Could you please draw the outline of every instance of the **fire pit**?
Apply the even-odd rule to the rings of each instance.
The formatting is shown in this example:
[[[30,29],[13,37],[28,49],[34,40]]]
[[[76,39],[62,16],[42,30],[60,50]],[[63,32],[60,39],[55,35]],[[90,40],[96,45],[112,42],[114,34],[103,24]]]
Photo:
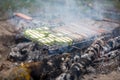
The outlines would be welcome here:
[[[25,3],[31,2],[30,8],[25,8],[20,7],[20,10],[16,10],[16,12],[22,12],[26,14],[18,13],[14,13],[14,15],[7,18],[11,22],[15,25],[16,33],[13,37],[14,41],[14,44],[5,43],[4,39],[2,39],[2,45],[9,47],[11,51],[9,53],[6,57],[7,61],[12,65],[9,65],[9,63],[1,63],[0,68],[0,80],[8,79],[11,80],[67,80],[81,80],[87,73],[90,77],[89,73],[96,76],[97,73],[102,73],[107,74],[114,70],[116,71],[120,71],[120,34],[119,11],[115,7],[114,3],[110,2],[106,0],[102,1],[98,0],[84,0],[86,1],[78,0],[66,0],[64,1],[60,0],[56,1],[46,0],[35,0],[32,2],[29,0]],[[9,9],[12,7],[8,5]],[[2,26],[1,25],[1,29],[4,30]],[[9,38],[4,38],[7,39]]]

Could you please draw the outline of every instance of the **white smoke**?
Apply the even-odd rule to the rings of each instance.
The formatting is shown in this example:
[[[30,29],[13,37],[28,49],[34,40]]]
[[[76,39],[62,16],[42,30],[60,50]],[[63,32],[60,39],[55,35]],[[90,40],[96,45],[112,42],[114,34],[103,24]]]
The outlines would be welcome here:
[[[56,23],[60,21],[64,22],[65,23],[69,23],[78,21],[84,18],[101,19],[104,17],[104,12],[108,6],[110,8],[114,6],[109,0],[108,1],[106,0],[35,0],[32,6],[26,9],[27,8],[21,8],[21,10],[19,10],[19,11],[32,16],[33,17],[43,21],[51,22],[55,23],[56,21]]]

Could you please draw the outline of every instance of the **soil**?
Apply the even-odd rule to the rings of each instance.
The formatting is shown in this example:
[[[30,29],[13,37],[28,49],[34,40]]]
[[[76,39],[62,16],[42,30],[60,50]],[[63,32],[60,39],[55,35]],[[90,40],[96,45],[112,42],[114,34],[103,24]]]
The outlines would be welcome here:
[[[16,31],[14,26],[8,22],[6,21],[0,21],[0,72],[6,73],[4,72],[9,69],[13,63],[7,60],[7,55],[9,54],[10,50],[10,46],[11,46],[15,44],[15,37]],[[120,72],[118,71],[112,71],[111,73],[107,74],[88,74],[84,75],[83,80],[120,80]]]
[[[15,34],[15,30],[13,26],[14,25],[12,25],[6,21],[0,21],[0,54],[1,58],[0,56],[1,59],[5,59],[7,56],[7,55],[10,51],[10,46],[14,44],[14,40],[15,36],[14,38]]]
[[[10,51],[10,46],[14,44],[15,40],[14,42],[15,38],[14,40],[15,36],[15,33],[16,35],[15,29],[13,25],[6,21],[0,21],[0,72],[4,72],[9,69],[12,64],[11,62],[7,60],[7,57]]]
[[[106,74],[95,74],[97,75],[93,74],[87,75],[84,76],[84,80],[120,80],[120,72],[114,71],[110,72],[112,73]]]

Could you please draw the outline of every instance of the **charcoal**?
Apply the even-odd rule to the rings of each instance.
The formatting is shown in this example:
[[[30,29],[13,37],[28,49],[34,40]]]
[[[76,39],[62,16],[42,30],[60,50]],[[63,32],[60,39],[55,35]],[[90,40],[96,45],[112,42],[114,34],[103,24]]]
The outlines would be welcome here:
[[[97,45],[99,41],[99,39],[97,43],[97,41],[91,45],[91,49],[89,46],[89,49],[85,52],[87,53],[81,56],[83,58],[79,58],[80,60],[80,62],[73,62],[71,66],[70,67],[70,68],[67,72],[63,73],[55,79],[58,80],[66,80],[64,79],[69,80],[80,80],[81,79],[80,76],[84,73],[86,72],[86,67],[90,66],[91,65],[92,65],[93,60],[89,58],[92,58],[94,56],[94,60],[95,59],[99,59],[97,58],[101,56],[95,56],[93,55],[99,55],[98,52],[99,51],[102,52],[100,51],[104,51],[104,53],[106,53],[105,49],[103,48],[104,46],[109,49],[106,50],[108,50],[107,53],[108,51],[107,56],[108,56],[109,53],[109,56],[110,57],[112,58],[118,56],[119,52],[119,50],[118,50],[111,52],[110,53],[109,51],[114,48],[117,47],[119,47],[119,40],[120,38],[118,37],[116,37],[116,38],[108,40],[108,41],[106,44],[104,41],[100,41],[102,42],[98,44],[100,45]],[[115,40],[115,43],[110,46],[109,44],[111,40],[113,43]],[[106,45],[109,45],[109,46],[110,47],[106,47]],[[114,45],[116,42],[118,44]],[[112,48],[113,45],[115,46],[113,47]],[[96,50],[98,51],[94,51],[95,50]],[[69,79],[68,77],[69,74]],[[106,54],[104,54],[105,56]]]
[[[96,57],[100,57],[106,53],[110,52],[112,49],[115,49],[120,47],[120,37],[119,36],[112,39],[109,39],[108,41],[104,41],[104,40],[97,40],[97,41],[95,41],[95,43],[92,44],[92,46],[88,48],[88,50],[86,51],[86,54],[84,54],[82,57],[85,57],[85,56],[88,57],[88,56],[91,57],[91,56],[93,57],[96,58]],[[99,51],[99,55],[97,51]],[[99,46],[98,43],[99,43]],[[96,51],[96,50],[98,50]],[[96,46],[97,45],[97,46]],[[97,47],[97,48],[96,47]],[[100,51],[99,50],[100,50]]]
[[[25,38],[22,34],[17,34],[15,37],[15,43],[18,44],[19,43],[30,42],[30,40]]]
[[[26,59],[27,57],[26,50],[24,54],[22,54],[19,52],[17,51],[19,50],[14,48],[10,54],[9,53],[8,59],[10,59],[14,61],[22,61]]]
[[[27,61],[30,62],[28,67],[28,64],[24,64],[26,69],[30,70],[30,72],[29,74],[33,79],[34,80],[38,79],[43,80],[80,80],[85,73],[87,72],[89,66],[90,67],[97,69],[93,71],[95,74],[95,71],[105,72],[106,73],[110,67],[109,66],[113,65],[118,66],[120,63],[119,64],[120,57],[120,53],[119,55],[120,49],[119,51],[120,43],[120,38],[119,36],[114,38],[110,38],[108,39],[103,37],[103,38],[98,39],[92,43],[92,45],[85,50],[86,51],[80,54],[80,53],[73,54],[73,53],[56,54],[52,55],[48,55],[46,49],[47,51],[47,47],[45,46],[38,46],[38,45],[31,42],[24,45],[22,44],[23,43],[19,44],[13,48],[12,49],[12,53],[11,51],[10,56],[14,59],[20,61],[18,60],[23,60],[24,57],[26,59],[23,61]],[[98,64],[101,69],[99,71],[97,68]],[[39,61],[39,63],[31,63],[35,61]],[[27,55],[27,57],[24,56]],[[101,66],[103,67],[100,67]]]
[[[120,35],[120,27],[115,28],[112,32],[112,34],[115,38],[116,37]]]
[[[18,44],[14,47],[12,49],[8,57],[8,59],[12,60],[13,61],[29,61],[27,62],[34,61],[38,61],[39,59],[39,61],[43,59],[45,56],[46,58],[47,52],[48,52],[46,48],[42,47],[41,49],[37,44],[31,42],[27,42],[25,43],[20,43]]]

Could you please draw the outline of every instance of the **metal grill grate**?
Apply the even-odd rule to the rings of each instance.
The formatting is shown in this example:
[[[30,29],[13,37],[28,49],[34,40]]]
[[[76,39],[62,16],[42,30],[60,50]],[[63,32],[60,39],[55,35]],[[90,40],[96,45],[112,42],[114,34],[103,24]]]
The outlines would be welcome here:
[[[48,23],[40,22],[42,21],[32,19],[32,20],[19,19],[19,24],[18,26],[23,28],[23,32],[24,36],[32,41],[36,42],[40,45],[45,45],[49,47],[50,53],[55,53],[54,51],[58,51],[57,53],[62,52],[69,51],[68,48],[71,49],[70,46],[76,46],[82,49],[83,48],[87,47],[87,45],[90,45],[94,39],[102,35],[106,35],[111,33],[115,28],[119,27],[119,24],[105,21],[97,21],[89,19],[80,20],[79,22],[75,22],[67,24],[61,25],[63,26],[58,25],[54,26],[55,25],[51,25]]]

